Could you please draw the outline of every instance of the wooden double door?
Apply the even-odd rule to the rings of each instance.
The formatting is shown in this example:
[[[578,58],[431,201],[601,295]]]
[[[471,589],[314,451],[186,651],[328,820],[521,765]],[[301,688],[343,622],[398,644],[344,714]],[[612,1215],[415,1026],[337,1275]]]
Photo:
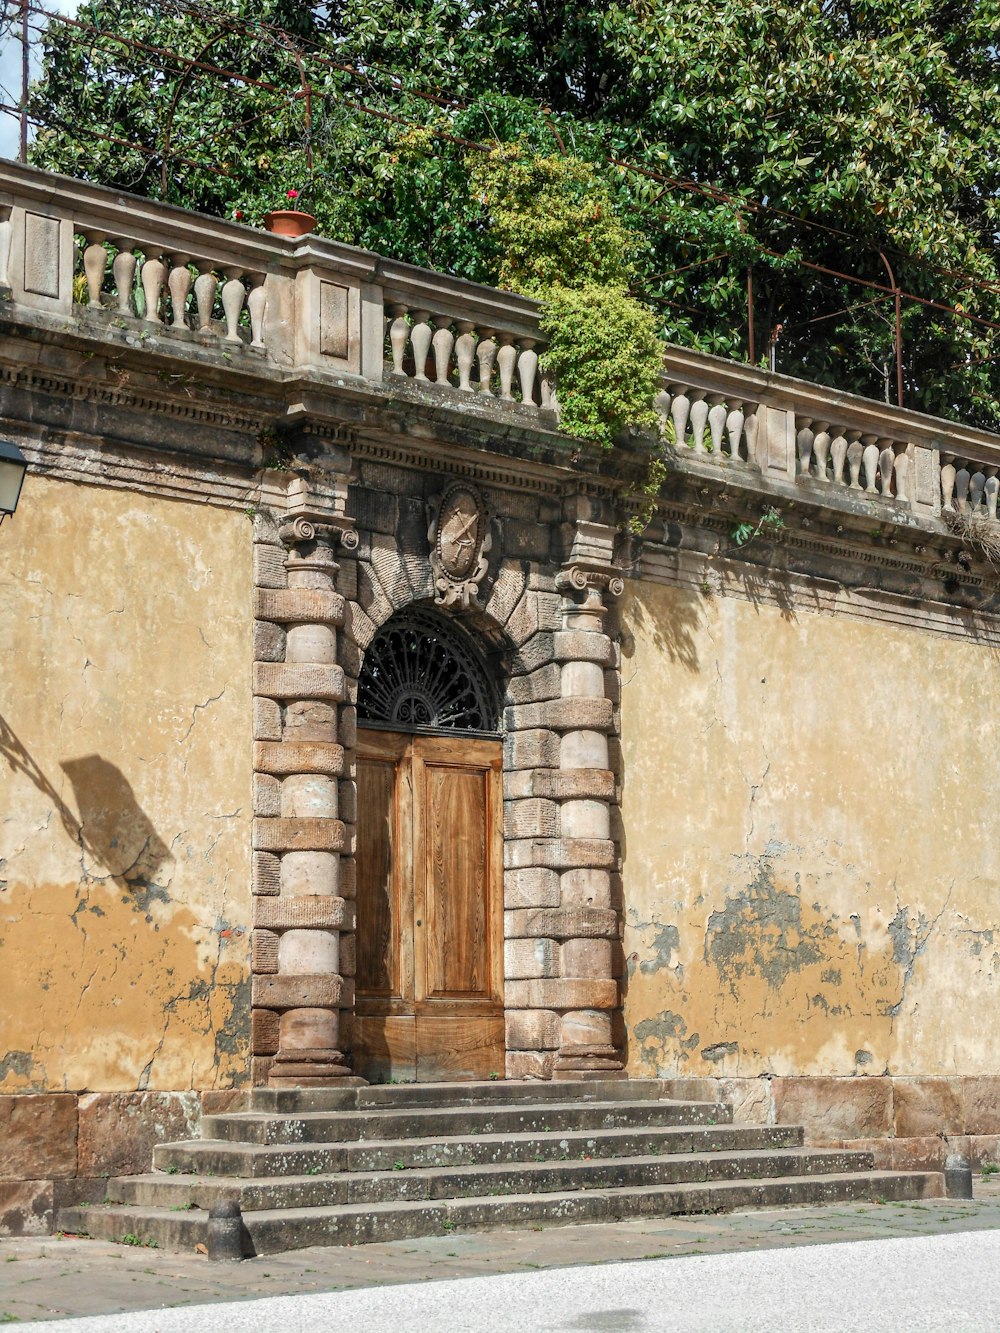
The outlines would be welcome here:
[[[354,1068],[369,1080],[425,1081],[504,1077],[502,925],[502,758],[500,741],[464,736],[411,735],[362,728],[358,739],[357,956]]]

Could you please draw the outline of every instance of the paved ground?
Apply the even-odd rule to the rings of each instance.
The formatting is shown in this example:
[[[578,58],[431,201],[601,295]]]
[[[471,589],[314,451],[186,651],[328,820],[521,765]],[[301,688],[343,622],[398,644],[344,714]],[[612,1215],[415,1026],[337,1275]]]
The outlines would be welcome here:
[[[364,1329],[366,1333],[559,1333],[583,1330],[611,1333],[668,1330],[672,1333],[787,1333],[791,1330],[813,1333],[993,1333],[1000,1323],[1000,1232],[967,1231],[953,1234],[817,1245],[796,1252],[780,1249],[643,1261],[359,1289],[352,1291],[264,1299],[33,1325],[34,1329],[106,1333],[327,1333],[331,1329]]]
[[[1000,1329],[1000,1184],[976,1182],[977,1200],[799,1208],[526,1231],[477,1232],[351,1248],[318,1248],[231,1265],[209,1263],[205,1258],[85,1240],[37,1238],[0,1241],[0,1322],[41,1321],[35,1328],[163,1333],[203,1328],[307,1333],[309,1317],[299,1301],[294,1315],[257,1298],[368,1289],[339,1300],[336,1312],[318,1312],[316,1327],[340,1326],[340,1317],[363,1318],[352,1302],[363,1302],[365,1333],[382,1329],[457,1328],[580,1329],[733,1328]],[[817,1323],[829,1313],[816,1279],[813,1322],[720,1323],[732,1286],[742,1282],[747,1309],[771,1320],[779,1277],[782,1292],[795,1290],[796,1275],[815,1268],[838,1276],[830,1298],[856,1284],[864,1323]],[[701,1293],[717,1276],[722,1285],[715,1323],[681,1323],[671,1283],[683,1280]],[[564,1294],[578,1294],[585,1305],[573,1316],[586,1322],[540,1323],[542,1294],[533,1278],[542,1276]],[[937,1311],[939,1323],[876,1322],[887,1294],[898,1300],[922,1289],[925,1308]],[[205,1316],[196,1309],[142,1320],[135,1313],[115,1321],[118,1312],[200,1306],[216,1302]],[[509,1324],[497,1321],[515,1314],[512,1291],[524,1292],[530,1313]],[[453,1280],[504,1275],[532,1282],[473,1284]],[[490,1322],[476,1323],[479,1292],[483,1290]],[[894,1250],[890,1270],[885,1243],[894,1238],[915,1242]],[[913,1253],[912,1275],[895,1266],[905,1251]],[[758,1253],[799,1249],[804,1246],[824,1247],[808,1255]],[[601,1309],[617,1311],[609,1323],[592,1322]],[[77,1324],[55,1323],[72,1316],[100,1316]],[[731,1255],[704,1269],[703,1257]],[[444,1323],[435,1303],[452,1311]],[[631,1298],[641,1285],[645,1305]],[[946,1321],[934,1299],[947,1302]],[[663,1310],[672,1310],[670,1323],[662,1323]],[[669,1259],[672,1263],[617,1262]],[[712,1311],[699,1297],[698,1312]],[[252,1301],[248,1306],[216,1304]]]

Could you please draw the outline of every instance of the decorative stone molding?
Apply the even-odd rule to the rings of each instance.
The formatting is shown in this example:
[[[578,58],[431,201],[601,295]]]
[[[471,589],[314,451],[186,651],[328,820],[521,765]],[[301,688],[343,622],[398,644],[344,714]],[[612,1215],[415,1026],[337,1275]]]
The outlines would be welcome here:
[[[465,610],[473,603],[478,604],[480,585],[488,567],[487,556],[492,544],[486,507],[478,491],[466,483],[454,482],[432,502],[428,539],[431,546],[430,561],[434,576],[435,602],[442,606],[459,605]]]
[[[259,895],[255,909],[254,1044],[259,1061],[254,1080],[276,1086],[328,1086],[354,1078],[345,1052],[350,1042],[340,1015],[353,1009],[353,934],[353,807],[343,819],[342,776],[350,762],[341,713],[347,702],[346,676],[338,660],[338,630],[345,618],[345,600],[337,591],[337,548],[352,551],[359,545],[352,521],[345,514],[347,475],[331,477],[317,494],[302,477],[264,486],[264,502],[278,511],[279,521],[268,530],[267,555],[256,558],[255,614],[259,626],[277,626],[280,660],[254,662],[255,722],[254,760],[258,783],[278,786],[277,813],[254,808],[254,893]]]

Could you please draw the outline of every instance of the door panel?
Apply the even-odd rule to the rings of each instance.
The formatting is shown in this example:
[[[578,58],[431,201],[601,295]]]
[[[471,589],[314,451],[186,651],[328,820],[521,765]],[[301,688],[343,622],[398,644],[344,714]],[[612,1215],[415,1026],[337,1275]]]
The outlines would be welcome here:
[[[432,1079],[486,1077],[503,1071],[501,743],[465,737],[408,736],[364,730],[359,732],[358,789],[358,959],[355,1066],[366,1077]]]

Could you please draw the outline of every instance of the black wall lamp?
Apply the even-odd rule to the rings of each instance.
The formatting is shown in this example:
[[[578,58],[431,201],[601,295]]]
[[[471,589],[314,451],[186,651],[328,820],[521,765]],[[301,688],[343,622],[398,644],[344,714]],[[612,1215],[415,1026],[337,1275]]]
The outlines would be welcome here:
[[[0,439],[0,523],[9,515],[13,514],[17,506],[27,466],[27,462],[20,450],[11,442]]]

